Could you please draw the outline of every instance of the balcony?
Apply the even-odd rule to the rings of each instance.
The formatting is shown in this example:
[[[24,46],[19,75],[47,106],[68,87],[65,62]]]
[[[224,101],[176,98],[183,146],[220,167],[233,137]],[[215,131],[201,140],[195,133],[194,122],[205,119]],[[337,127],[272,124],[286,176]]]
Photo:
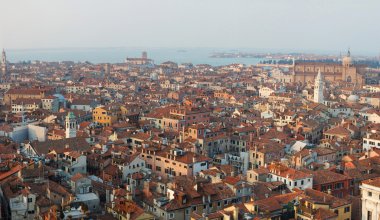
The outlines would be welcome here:
[[[307,218],[313,219],[314,214],[315,216],[316,211],[315,209],[309,208],[305,206],[299,205],[297,208],[297,215],[299,215],[303,216]]]
[[[11,202],[10,207],[11,210],[14,211],[22,211],[27,209],[27,203],[26,203],[19,201],[13,201],[15,202]]]

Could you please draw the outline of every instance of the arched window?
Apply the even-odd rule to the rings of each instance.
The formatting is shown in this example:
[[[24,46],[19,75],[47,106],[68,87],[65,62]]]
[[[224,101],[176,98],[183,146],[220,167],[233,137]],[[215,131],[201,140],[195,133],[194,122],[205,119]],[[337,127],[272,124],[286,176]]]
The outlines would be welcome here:
[[[351,82],[352,81],[351,76],[348,76],[346,80],[347,82]]]

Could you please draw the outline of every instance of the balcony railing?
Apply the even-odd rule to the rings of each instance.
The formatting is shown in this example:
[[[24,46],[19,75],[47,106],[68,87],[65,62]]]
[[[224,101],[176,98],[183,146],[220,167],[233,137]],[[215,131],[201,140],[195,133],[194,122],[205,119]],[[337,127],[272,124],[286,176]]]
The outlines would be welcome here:
[[[315,209],[309,208],[305,206],[298,206],[297,210],[297,214],[302,215],[309,218],[312,218],[312,215],[313,217],[316,211]]]

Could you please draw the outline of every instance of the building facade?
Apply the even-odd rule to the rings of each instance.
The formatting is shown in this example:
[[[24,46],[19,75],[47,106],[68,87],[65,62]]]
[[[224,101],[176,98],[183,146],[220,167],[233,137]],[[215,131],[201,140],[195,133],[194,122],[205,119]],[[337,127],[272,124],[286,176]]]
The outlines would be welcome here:
[[[369,220],[371,220],[380,219],[380,199],[379,201],[380,195],[380,178],[376,178],[374,179],[369,179],[362,182],[361,188],[362,212],[362,219]]]
[[[347,56],[342,59],[342,64],[333,63],[315,62],[295,62],[293,68],[293,72],[294,82],[302,83],[313,82],[317,75],[319,70],[325,76],[325,80],[330,82],[339,81],[343,81],[353,83],[362,86],[365,82],[365,75],[364,77],[365,66],[357,65],[352,64],[352,60],[351,58],[350,51],[348,51]]]

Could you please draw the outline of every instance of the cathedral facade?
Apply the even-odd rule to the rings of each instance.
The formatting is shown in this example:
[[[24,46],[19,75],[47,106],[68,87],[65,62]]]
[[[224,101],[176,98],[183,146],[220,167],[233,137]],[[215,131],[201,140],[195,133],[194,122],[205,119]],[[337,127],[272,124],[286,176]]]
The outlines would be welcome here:
[[[293,81],[297,83],[301,83],[303,84],[313,82],[318,74],[319,69],[323,76],[325,81],[331,81],[329,82],[338,81],[343,81],[352,83],[359,86],[363,86],[365,82],[365,71],[366,67],[363,65],[356,65],[352,64],[352,60],[349,51],[347,55],[343,59],[341,64],[335,63],[311,62],[295,62],[293,66]]]

